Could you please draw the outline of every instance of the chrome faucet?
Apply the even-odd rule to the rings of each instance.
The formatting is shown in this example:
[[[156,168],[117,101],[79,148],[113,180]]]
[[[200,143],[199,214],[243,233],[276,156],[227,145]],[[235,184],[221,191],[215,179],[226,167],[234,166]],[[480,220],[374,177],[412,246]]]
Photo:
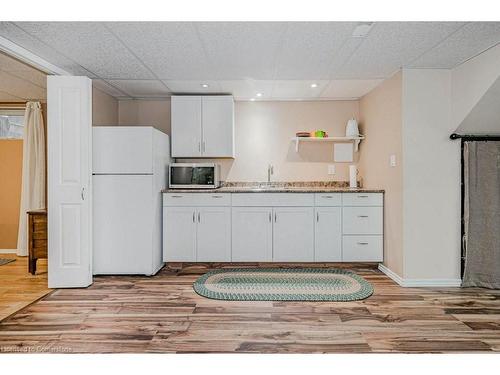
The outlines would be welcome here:
[[[274,168],[272,164],[269,164],[268,166],[268,170],[267,174],[268,180],[267,182],[270,183],[271,181],[271,175],[275,174],[274,173]]]

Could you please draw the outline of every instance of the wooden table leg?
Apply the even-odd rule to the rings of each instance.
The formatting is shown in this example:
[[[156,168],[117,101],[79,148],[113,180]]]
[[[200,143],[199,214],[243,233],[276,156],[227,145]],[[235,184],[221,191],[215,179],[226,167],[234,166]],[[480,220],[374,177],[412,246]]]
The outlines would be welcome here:
[[[36,266],[37,260],[36,258],[32,258],[30,257],[29,261],[28,259],[28,264],[29,272],[33,275],[37,274],[36,273]]]

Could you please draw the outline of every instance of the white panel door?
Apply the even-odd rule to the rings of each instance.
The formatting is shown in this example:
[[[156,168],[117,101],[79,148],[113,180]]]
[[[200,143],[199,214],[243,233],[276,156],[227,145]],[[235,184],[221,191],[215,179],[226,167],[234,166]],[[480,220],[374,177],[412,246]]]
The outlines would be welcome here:
[[[93,175],[93,208],[94,218],[93,223],[94,227],[93,236],[93,274],[140,274],[151,275],[153,271],[153,262],[152,258],[153,250],[153,204],[152,189],[153,191],[153,175]]]
[[[232,262],[239,262],[251,261],[260,262],[271,262],[273,259],[273,247],[272,216],[273,212],[271,207],[233,207],[232,212]]]
[[[198,157],[202,155],[201,151],[202,143],[202,138],[201,101],[201,96],[171,96],[171,127],[172,157]]]
[[[319,262],[338,262],[342,261],[342,207],[317,207],[315,210],[315,244],[314,261]]]
[[[234,157],[234,102],[232,96],[202,96],[202,155],[205,157]]]
[[[199,262],[231,262],[231,211],[230,207],[199,207],[197,213],[197,253],[196,260]]]
[[[196,211],[195,207],[163,207],[163,260],[167,262],[196,262]]]
[[[50,288],[85,287],[92,283],[92,193],[91,189],[92,155],[92,82],[88,77],[61,76],[48,76],[47,91],[48,123],[48,284]]]
[[[283,207],[281,208],[274,208],[273,239],[273,261],[278,262],[312,262],[314,259],[314,207]]]

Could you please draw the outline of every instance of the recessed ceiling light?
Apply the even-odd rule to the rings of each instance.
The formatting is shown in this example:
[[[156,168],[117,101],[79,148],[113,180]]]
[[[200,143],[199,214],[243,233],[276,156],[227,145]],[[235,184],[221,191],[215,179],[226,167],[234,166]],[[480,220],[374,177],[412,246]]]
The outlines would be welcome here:
[[[316,88],[318,85],[315,83],[313,83],[309,86],[312,88]]]
[[[209,86],[209,85],[205,83],[200,85],[204,88],[208,88]]]
[[[251,98],[250,101],[255,101],[256,99],[255,98]]]
[[[257,97],[261,97],[262,95],[262,93],[257,93],[256,95]]]
[[[353,31],[352,36],[358,38],[367,36],[367,35],[373,26],[373,22],[366,22],[362,23],[359,23],[355,28]]]

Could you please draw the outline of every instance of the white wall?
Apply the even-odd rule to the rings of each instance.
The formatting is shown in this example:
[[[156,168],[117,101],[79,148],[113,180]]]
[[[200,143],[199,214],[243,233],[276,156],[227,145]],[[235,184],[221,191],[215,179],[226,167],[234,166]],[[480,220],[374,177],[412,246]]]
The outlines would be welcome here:
[[[404,69],[403,74],[402,107],[403,163],[403,242],[404,253],[403,274],[405,279],[437,279],[456,280],[460,275],[460,144],[450,140],[449,136],[455,129],[451,121],[451,70],[428,69]]]
[[[452,70],[451,96],[452,98],[452,116],[451,120],[455,126],[456,129],[490,87],[500,76],[500,43],[498,45],[471,59]],[[468,129],[468,131],[473,131],[473,129]]]

